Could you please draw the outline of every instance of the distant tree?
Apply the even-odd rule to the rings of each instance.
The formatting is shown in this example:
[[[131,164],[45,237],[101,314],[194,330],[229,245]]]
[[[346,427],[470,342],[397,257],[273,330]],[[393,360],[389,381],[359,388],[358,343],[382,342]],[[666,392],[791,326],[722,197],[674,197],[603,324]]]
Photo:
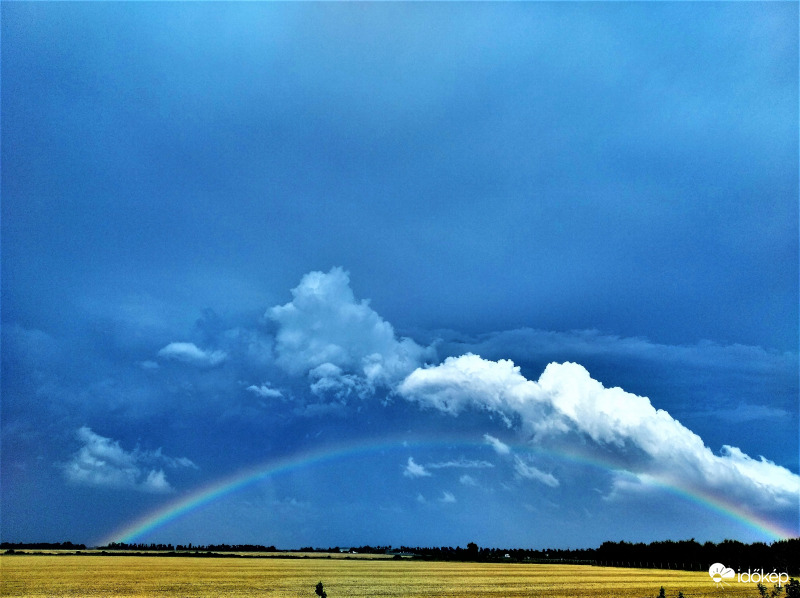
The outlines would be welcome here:
[[[665,588],[662,586],[661,586],[659,591],[658,598],[665,598]]]
[[[327,598],[327,593],[324,591],[323,584],[321,581],[316,585],[315,589],[315,593],[321,598]]]

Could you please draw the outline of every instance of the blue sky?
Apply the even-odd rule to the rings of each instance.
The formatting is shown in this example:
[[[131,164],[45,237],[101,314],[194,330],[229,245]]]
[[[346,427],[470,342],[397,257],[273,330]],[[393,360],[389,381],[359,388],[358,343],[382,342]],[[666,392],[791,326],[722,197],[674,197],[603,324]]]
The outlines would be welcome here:
[[[585,547],[607,540],[772,539],[769,529],[798,534],[798,9],[796,3],[2,3],[2,539],[12,541],[95,541],[239,471],[294,459],[295,466],[207,504],[141,537],[142,541],[260,543],[285,547],[373,544]],[[338,456],[304,463],[302,454]]]

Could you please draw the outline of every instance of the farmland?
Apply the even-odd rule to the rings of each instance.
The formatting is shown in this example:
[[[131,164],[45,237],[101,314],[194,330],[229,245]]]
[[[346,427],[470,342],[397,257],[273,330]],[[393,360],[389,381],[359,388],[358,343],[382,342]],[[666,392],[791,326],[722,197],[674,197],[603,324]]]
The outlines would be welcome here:
[[[680,590],[686,598],[759,596],[754,584],[732,583],[722,588],[716,587],[706,572],[598,567],[592,566],[497,563],[426,562],[402,559],[285,558],[219,558],[73,555],[5,555],[0,558],[0,596],[31,597],[140,597],[163,596],[206,598],[223,596],[236,597],[315,598],[314,587],[321,580],[329,597],[438,597],[461,598],[481,596],[503,598],[524,597],[571,598],[576,596],[630,598],[656,597],[660,587],[664,586],[667,598],[675,598]]]

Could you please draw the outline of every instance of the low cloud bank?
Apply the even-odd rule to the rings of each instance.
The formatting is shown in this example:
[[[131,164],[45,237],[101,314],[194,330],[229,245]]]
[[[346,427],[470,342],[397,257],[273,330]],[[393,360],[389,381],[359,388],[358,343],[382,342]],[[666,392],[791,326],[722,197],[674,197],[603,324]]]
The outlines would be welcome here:
[[[592,378],[582,365],[571,363],[550,363],[537,381],[527,380],[512,362],[507,360],[491,361],[470,354],[446,359],[440,366],[416,369],[398,387],[399,395],[424,407],[436,409],[454,416],[467,409],[483,409],[500,415],[511,425],[512,420],[529,437],[532,445],[550,446],[574,439],[580,442],[570,442],[572,449],[592,456],[599,450],[618,465],[634,473],[649,475],[684,488],[736,498],[761,509],[783,508],[795,505],[800,491],[800,476],[763,458],[753,459],[734,446],[724,446],[718,456],[705,446],[701,438],[661,409],[656,409],[648,398],[629,393],[619,388],[607,388]],[[553,485],[555,480],[517,460],[516,473]]]

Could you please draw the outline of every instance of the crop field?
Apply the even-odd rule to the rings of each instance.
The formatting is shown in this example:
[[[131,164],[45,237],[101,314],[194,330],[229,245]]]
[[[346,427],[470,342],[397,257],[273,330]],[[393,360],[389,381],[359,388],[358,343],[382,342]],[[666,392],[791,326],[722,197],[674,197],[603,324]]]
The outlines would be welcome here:
[[[362,597],[474,598],[483,596],[502,598],[524,597],[571,598],[578,596],[628,598],[656,597],[663,585],[668,598],[676,598],[680,590],[686,598],[759,597],[755,584],[733,583],[723,587],[716,587],[706,572],[598,567],[589,566],[498,563],[427,562],[409,560],[320,558],[288,559],[72,555],[5,555],[0,558],[0,596],[31,597],[179,597],[188,598],[233,597],[316,598],[315,585],[321,580],[329,598]]]

